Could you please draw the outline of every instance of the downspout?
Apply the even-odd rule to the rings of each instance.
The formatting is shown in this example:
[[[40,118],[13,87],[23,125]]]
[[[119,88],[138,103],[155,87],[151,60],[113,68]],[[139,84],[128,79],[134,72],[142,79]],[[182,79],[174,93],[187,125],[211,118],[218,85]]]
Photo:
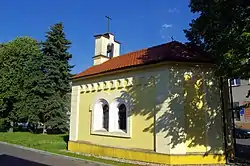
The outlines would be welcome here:
[[[156,121],[156,112],[154,107],[154,150],[156,153],[156,123],[155,125]]]
[[[233,139],[233,143],[234,147],[233,148],[233,153],[234,157],[233,160],[235,157],[235,150],[236,146],[235,133],[235,128],[234,115],[233,106],[233,102],[232,87],[232,83],[230,82],[234,79],[230,79],[229,84],[229,88],[230,98],[230,102],[232,117],[232,121],[233,129],[232,127],[233,134],[232,132]]]
[[[226,161],[226,163],[229,163],[228,153],[227,152],[228,146],[227,141],[228,143],[227,138],[227,134],[226,123],[227,125],[226,118],[225,107],[224,103],[225,105],[224,101],[225,103],[224,92],[224,84],[223,79],[224,78],[220,77],[220,91],[222,106],[222,110],[223,114],[222,112],[223,117],[222,115],[223,122],[224,142],[224,146],[225,150],[224,150]]]
[[[157,104],[155,103],[158,103],[157,100],[155,100],[153,110],[154,115],[153,118],[154,118],[153,121],[154,125],[153,123],[153,129],[154,127],[153,132],[153,147],[154,145],[153,149],[154,147],[154,152],[158,151],[157,150],[156,134],[156,123],[157,117],[156,119],[157,110],[156,112],[157,108],[156,110]],[[157,84],[155,80],[153,83],[153,85],[155,92],[154,93],[156,98],[158,97],[156,97],[158,93],[157,94],[156,87]]]

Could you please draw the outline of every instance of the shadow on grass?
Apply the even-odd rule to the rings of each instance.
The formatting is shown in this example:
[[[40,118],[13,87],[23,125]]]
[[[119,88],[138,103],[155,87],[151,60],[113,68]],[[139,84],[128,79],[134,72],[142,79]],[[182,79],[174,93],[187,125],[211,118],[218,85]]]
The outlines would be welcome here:
[[[68,134],[66,135],[61,136],[66,144],[66,149],[68,149],[68,148],[69,134],[68,136]]]

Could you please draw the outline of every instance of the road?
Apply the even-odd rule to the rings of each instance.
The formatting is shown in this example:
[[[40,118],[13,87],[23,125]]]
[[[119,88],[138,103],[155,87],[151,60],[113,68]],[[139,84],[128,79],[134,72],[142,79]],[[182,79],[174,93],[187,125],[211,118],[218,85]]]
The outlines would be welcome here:
[[[0,142],[0,165],[3,166],[101,166],[108,165],[99,163],[93,163],[88,161],[80,160],[68,157],[59,156],[48,153],[41,152],[29,149],[23,148],[16,146],[4,144]]]
[[[236,157],[243,159],[248,160],[250,161],[250,139],[236,139]]]

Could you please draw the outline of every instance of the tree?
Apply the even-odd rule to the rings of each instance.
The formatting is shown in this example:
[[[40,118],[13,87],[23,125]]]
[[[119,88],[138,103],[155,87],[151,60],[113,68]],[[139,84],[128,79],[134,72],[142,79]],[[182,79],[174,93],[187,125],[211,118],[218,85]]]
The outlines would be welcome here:
[[[249,79],[250,77],[250,16],[250,1],[244,0],[191,0],[189,6],[191,8],[191,12],[200,14],[199,16],[190,23],[190,28],[184,31],[188,40],[189,40],[191,45],[197,46],[209,55],[212,56],[216,64],[216,74],[221,77],[225,79],[232,79],[236,78],[245,79]],[[232,132],[228,132],[226,139],[227,139],[226,147],[234,145],[230,143],[232,141],[230,137],[235,134],[233,130]],[[226,125],[228,127],[234,130],[234,121],[232,117],[232,126]],[[246,104],[240,107],[250,107],[250,104]],[[233,104],[231,100],[231,108],[233,108]],[[226,153],[232,155],[231,151]],[[234,109],[239,111],[240,108]]]
[[[29,97],[31,93],[30,89],[27,89],[26,85],[30,79],[34,76],[34,72],[38,69],[34,70],[34,60],[41,56],[41,53],[39,45],[34,39],[27,37],[23,37],[21,38],[16,38],[15,40],[2,44],[0,48],[0,118],[4,119],[12,130],[14,123],[19,122],[27,122],[29,118],[30,114],[33,109],[29,106],[27,104],[25,100]]]
[[[191,0],[189,7],[191,8],[191,12],[195,13],[199,13],[199,17],[193,20],[190,24],[190,28],[184,31],[188,40],[190,41],[190,44],[198,46],[201,48],[214,58],[217,65],[217,74],[226,78],[242,78],[240,79],[250,78],[250,60],[249,62],[250,54],[250,1],[242,0],[211,0],[207,1],[201,0]]]
[[[47,127],[57,130],[61,132],[65,132],[68,128],[68,118],[67,113],[69,110],[70,102],[69,98],[69,94],[71,90],[70,81],[71,80],[70,73],[72,67],[69,63],[70,58],[71,60],[72,55],[68,52],[71,42],[67,40],[64,32],[63,23],[58,23],[50,27],[50,31],[46,35],[46,41],[42,45],[42,51],[44,56],[44,60],[42,66],[42,70],[44,74],[44,78],[40,82],[42,92],[44,101],[42,104],[42,108],[39,114],[40,120],[44,125],[44,133]]]

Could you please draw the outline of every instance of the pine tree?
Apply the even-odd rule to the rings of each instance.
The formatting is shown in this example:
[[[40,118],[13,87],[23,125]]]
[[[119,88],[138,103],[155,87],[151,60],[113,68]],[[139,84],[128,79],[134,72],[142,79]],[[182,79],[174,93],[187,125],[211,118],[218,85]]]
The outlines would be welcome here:
[[[24,104],[24,109],[26,109],[28,113],[27,118],[27,122],[33,126],[38,126],[36,125],[40,123],[39,115],[40,111],[41,113],[42,108],[41,106],[44,101],[44,93],[43,89],[44,85],[40,83],[42,82],[40,81],[44,79],[44,74],[42,70],[42,65],[45,58],[44,57],[41,51],[41,43],[37,43],[39,44],[40,53],[35,56],[34,56],[27,62],[28,70],[26,70],[24,85],[25,92],[23,96],[22,100]],[[31,128],[29,129],[33,129],[35,128]]]
[[[40,120],[44,125],[44,133],[47,127],[57,131],[62,132],[67,131],[68,127],[68,118],[67,114],[69,110],[70,102],[69,98],[69,94],[71,90],[70,82],[71,76],[70,78],[70,73],[72,66],[68,64],[72,56],[68,51],[70,47],[71,41],[67,40],[64,32],[64,28],[62,23],[58,23],[50,27],[50,32],[47,32],[45,41],[42,45],[43,59],[42,70],[44,74],[44,78],[40,82],[41,87],[44,101],[41,105],[42,109],[39,113]]]

